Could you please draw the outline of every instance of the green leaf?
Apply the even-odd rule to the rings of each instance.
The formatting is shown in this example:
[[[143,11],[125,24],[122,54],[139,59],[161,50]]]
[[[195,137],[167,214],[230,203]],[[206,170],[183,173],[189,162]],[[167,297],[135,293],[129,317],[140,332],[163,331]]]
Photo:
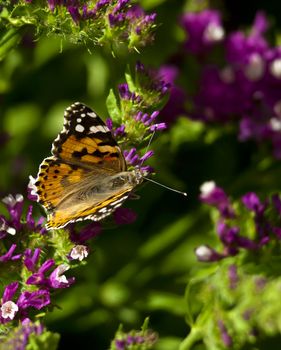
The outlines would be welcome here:
[[[126,81],[128,85],[130,91],[132,92],[136,91],[136,87],[130,70],[130,69],[129,65],[126,69],[125,76]]]
[[[121,120],[121,114],[116,97],[112,89],[111,88],[108,96],[106,100],[106,105],[110,116],[115,123],[119,123]]]
[[[21,37],[18,30],[13,28],[9,30],[0,38],[0,61],[4,59],[9,52],[11,50],[16,47],[21,38]]]

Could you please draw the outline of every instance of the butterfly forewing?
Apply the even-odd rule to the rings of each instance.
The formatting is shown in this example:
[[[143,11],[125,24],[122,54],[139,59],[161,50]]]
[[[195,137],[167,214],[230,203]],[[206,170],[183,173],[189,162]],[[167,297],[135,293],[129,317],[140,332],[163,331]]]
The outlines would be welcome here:
[[[122,153],[114,138],[112,136],[111,132],[101,119],[88,107],[81,103],[77,102],[66,109],[64,115],[64,127],[62,131],[55,140],[52,146],[52,154],[66,162],[76,165],[87,167],[96,166],[110,168],[117,172],[126,170],[126,164]]]

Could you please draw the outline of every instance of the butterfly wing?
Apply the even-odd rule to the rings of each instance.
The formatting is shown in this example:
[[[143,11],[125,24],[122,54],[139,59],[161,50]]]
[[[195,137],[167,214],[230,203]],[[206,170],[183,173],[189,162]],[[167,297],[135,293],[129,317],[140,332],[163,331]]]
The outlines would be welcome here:
[[[126,170],[126,163],[121,150],[108,128],[93,110],[81,103],[77,102],[66,109],[64,115],[64,127],[62,131],[55,140],[52,146],[52,154],[58,158],[69,164],[76,165],[91,169],[95,165],[106,168],[112,171],[118,172]]]
[[[105,190],[95,194],[92,189],[97,188],[106,178],[125,171],[127,166],[122,153],[110,131],[100,118],[89,107],[77,102],[66,109],[64,116],[64,128],[53,143],[52,150],[53,156],[45,159],[41,164],[35,184],[39,202],[44,206],[48,213],[47,228],[59,228],[64,226],[68,223],[88,218],[97,221],[108,215],[127,198],[132,189],[131,185],[125,183],[117,188],[109,189],[103,184]]]

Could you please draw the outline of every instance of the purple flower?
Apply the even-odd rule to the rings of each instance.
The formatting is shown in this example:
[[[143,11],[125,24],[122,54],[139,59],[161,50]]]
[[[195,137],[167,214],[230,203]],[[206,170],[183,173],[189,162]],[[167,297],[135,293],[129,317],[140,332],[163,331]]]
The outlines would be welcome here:
[[[240,235],[240,228],[235,226],[231,227],[226,224],[225,222],[221,221],[219,221],[217,225],[217,231],[220,239],[225,246],[226,250],[229,255],[233,255],[237,254],[238,250],[239,247],[250,250],[254,250],[258,248],[259,248],[259,244],[248,238]]]
[[[69,229],[71,241],[77,244],[83,244],[87,241],[97,236],[101,233],[102,229],[101,224],[98,222],[92,222],[77,232],[75,228],[75,225],[69,225]]]
[[[223,243],[228,246],[229,245],[233,245],[237,243],[238,236],[240,231],[239,227],[230,227],[223,221],[219,221],[217,224],[217,231],[220,238]]]
[[[143,345],[150,348],[157,340],[157,334],[149,330],[148,330],[144,332],[133,332],[120,334],[120,332],[117,336],[118,338],[114,340],[114,344],[116,349],[120,350],[124,350],[128,349],[137,344],[145,344]]]
[[[151,167],[147,166],[143,166],[143,163],[149,158],[153,155],[153,151],[150,151],[146,152],[141,158],[137,153],[137,152],[136,148],[132,148],[132,149],[128,151],[126,150],[125,149],[123,153],[125,157],[127,163],[140,168],[143,173],[146,174],[153,172],[153,170]]]
[[[3,228],[5,229],[7,233],[11,234],[15,234],[15,230],[20,231],[24,226],[21,219],[23,215],[23,196],[20,194],[14,195],[9,195],[2,200],[6,206],[10,216],[9,221],[0,216],[0,234]],[[46,231],[45,227],[43,226],[44,218],[40,217],[36,224],[32,216],[32,210],[33,210],[32,206],[29,206],[26,217],[26,225],[28,229],[36,232],[45,233]]]
[[[30,307],[32,307],[38,310],[39,310],[48,305],[51,303],[49,291],[45,290],[36,290],[38,291],[30,292],[26,291],[22,292],[18,299],[17,304],[20,308],[24,310]]]
[[[6,206],[9,212],[12,225],[16,230],[20,229],[22,225],[20,221],[23,210],[23,196],[20,194],[18,194],[14,197],[13,195],[9,195],[6,197],[2,199],[3,203],[7,205]]]
[[[115,137],[120,137],[125,136],[126,132],[125,131],[125,125],[121,124],[123,125],[121,125],[114,130],[114,132],[113,132]]]
[[[138,112],[134,117],[136,121],[141,123],[146,127],[148,127],[150,131],[163,130],[167,128],[167,127],[166,123],[162,123],[154,124],[155,119],[158,117],[159,113],[159,111],[155,111],[150,115],[147,113]]]
[[[130,100],[132,96],[132,94],[129,89],[129,87],[127,83],[121,83],[123,84],[119,84],[118,87],[119,94],[121,98],[126,100]]]
[[[158,94],[161,98],[164,96],[170,91],[171,85],[169,82],[165,80],[163,76],[160,76],[158,70],[157,70],[150,68],[145,67],[141,62],[137,62],[135,67],[135,71],[139,81],[140,81],[140,84],[144,90],[151,94],[152,93],[157,96]]]
[[[111,118],[107,118],[106,120],[106,124],[109,129],[109,130],[113,130],[113,122]]]
[[[262,12],[258,12],[255,18],[253,26],[249,35],[247,37],[242,31],[235,32],[229,35],[226,41],[226,57],[228,62],[235,65],[240,64],[244,65],[248,64],[250,59],[255,55],[259,57],[263,57],[264,53],[268,48],[268,44],[264,38],[263,35],[267,28],[267,21],[265,16]]]
[[[221,17],[219,12],[215,10],[210,10],[208,9],[201,12],[194,12],[186,13],[181,19],[181,24],[186,32],[187,38],[185,42],[185,49],[190,53],[198,55],[207,52],[214,44],[223,40],[224,38],[224,30],[222,26]]]
[[[58,288],[66,288],[73,284],[75,280],[74,277],[67,279],[63,272],[67,271],[69,268],[69,266],[65,264],[61,264],[52,272],[49,278],[49,285],[53,288],[57,289]]]
[[[26,319],[21,322],[21,323],[17,330],[12,339],[9,338],[8,342],[5,342],[5,346],[7,346],[7,349],[24,350],[26,349],[29,343],[29,337],[32,335],[33,342],[35,336],[38,335],[38,336],[42,334],[43,332],[43,325],[38,322],[34,323],[29,320],[30,319]]]
[[[220,260],[225,257],[224,254],[219,253],[212,248],[207,245],[200,245],[202,246],[198,246],[195,250],[195,253],[198,260],[198,261],[205,262],[211,262]]]
[[[137,216],[135,212],[132,209],[128,208],[120,207],[122,208],[117,208],[113,214],[114,220],[117,225],[130,224],[134,222],[136,220]]]
[[[47,231],[44,225],[45,218],[44,217],[40,217],[36,223],[32,216],[33,208],[33,207],[31,204],[28,208],[27,214],[26,217],[26,225],[29,230],[38,232],[42,234],[46,233]]]
[[[18,282],[13,282],[11,283],[5,287],[2,298],[2,303],[3,303],[12,299],[16,292],[18,288],[19,284]]]
[[[123,340],[118,339],[116,340],[115,341],[115,345],[117,350],[125,350],[126,348],[126,342]]]
[[[11,260],[12,261],[19,260],[21,258],[22,254],[19,254],[13,255],[15,251],[17,246],[16,244],[12,244],[9,249],[4,255],[0,256],[0,262],[6,262]]]
[[[28,249],[25,250],[24,255],[24,263],[26,267],[29,271],[35,271],[35,268],[40,256],[41,250],[40,248],[35,248],[34,252],[32,255],[32,250],[28,248]]]
[[[26,284],[35,285],[40,285],[46,287],[50,286],[49,285],[49,280],[46,276],[45,278],[45,273],[51,269],[55,264],[54,260],[53,259],[49,259],[45,261],[38,270],[38,271],[34,273],[26,280]]]
[[[217,186],[214,181],[210,181],[202,184],[200,188],[201,192],[200,197],[199,197],[201,201],[205,203],[216,207],[220,212],[221,216],[227,218],[231,218],[235,216],[234,211],[229,200],[227,195],[226,194],[223,189]]]
[[[74,22],[77,24],[81,21],[82,17],[82,16],[79,11],[79,8],[75,6],[68,6],[67,9],[71,16]]]
[[[220,332],[222,341],[225,347],[231,347],[233,342],[231,337],[230,336],[224,323],[222,320],[220,320],[218,321],[218,325]]]
[[[246,208],[258,214],[262,214],[263,213],[265,209],[265,205],[261,203],[261,202],[258,196],[253,192],[248,192],[242,197],[242,201]]]
[[[170,93],[168,101],[161,112],[161,120],[162,120],[169,124],[174,121],[176,117],[182,114],[186,114],[186,109],[184,105],[187,98],[186,92],[181,88],[174,83],[179,75],[179,71],[177,67],[173,65],[165,65],[160,68],[158,72],[159,78],[165,81],[170,84]]]

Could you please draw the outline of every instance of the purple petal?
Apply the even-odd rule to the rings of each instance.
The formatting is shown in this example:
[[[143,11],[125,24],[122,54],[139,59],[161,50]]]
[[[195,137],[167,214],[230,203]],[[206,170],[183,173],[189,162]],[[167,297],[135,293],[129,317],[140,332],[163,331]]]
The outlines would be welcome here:
[[[158,123],[160,124],[155,124],[150,126],[150,131],[164,130],[167,129],[167,124],[165,123]]]
[[[106,124],[110,131],[111,130],[113,129],[113,122],[111,118],[107,118],[106,120]]]
[[[154,151],[151,150],[147,152],[140,158],[141,164],[154,155]]]
[[[53,259],[49,259],[45,261],[40,268],[39,267],[38,273],[44,274],[46,271],[51,270],[49,269],[55,265],[55,261]]]
[[[8,252],[0,257],[0,262],[5,262],[12,259],[12,256],[17,246],[16,244],[12,244],[9,249]]]
[[[137,214],[131,209],[122,207],[123,208],[117,208],[113,214],[115,223],[118,225],[129,224],[133,223],[136,219],[137,218]]]
[[[243,204],[247,207],[246,208],[255,212],[259,212],[262,207],[262,204],[258,196],[253,192],[249,192],[243,196],[242,199]]]
[[[18,282],[13,282],[11,283],[5,287],[5,288],[2,299],[2,304],[12,299],[18,288],[19,284]]]
[[[29,285],[45,285],[47,284],[47,280],[42,273],[34,273],[26,280],[26,284]]]
[[[220,332],[222,341],[226,347],[231,347],[233,342],[232,343],[232,339],[229,334],[222,320],[220,320],[218,321],[218,325]]]
[[[39,291],[30,292],[26,291],[22,293],[21,294],[17,302],[18,306],[22,308],[23,309],[25,309],[29,307],[33,307],[39,310],[44,307],[50,304],[51,303],[49,291],[45,290],[37,290]]]

